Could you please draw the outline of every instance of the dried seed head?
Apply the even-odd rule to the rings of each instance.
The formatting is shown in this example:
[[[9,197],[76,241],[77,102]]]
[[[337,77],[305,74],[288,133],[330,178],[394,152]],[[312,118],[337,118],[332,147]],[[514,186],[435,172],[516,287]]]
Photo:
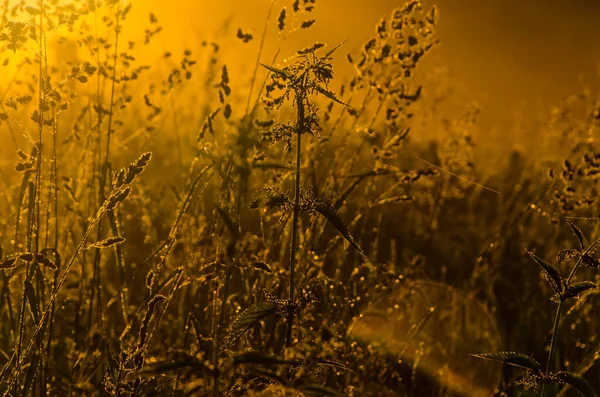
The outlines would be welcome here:
[[[147,273],[146,282],[146,286],[151,293],[153,288],[155,278],[155,274],[153,270],[151,270]]]
[[[244,43],[246,43],[253,39],[253,35],[244,31],[243,31],[240,27],[237,32],[237,38],[241,39]]]
[[[282,31],[285,27],[286,12],[286,8],[284,6],[281,11],[278,18],[278,25],[279,31]]]
[[[105,210],[110,210],[114,209],[117,204],[125,200],[131,192],[131,188],[129,186],[125,186],[116,190],[114,190],[105,203]]]
[[[122,243],[125,242],[125,238],[118,236],[114,236],[116,237],[110,237],[103,240],[98,241],[95,243],[87,247],[89,248],[108,248]]]
[[[142,349],[145,345],[147,341],[149,324],[151,319],[155,312],[159,303],[167,299],[164,295],[156,294],[148,304],[148,309],[145,314],[141,324],[138,345],[138,349]]]
[[[316,21],[317,20],[310,20],[302,22],[301,27],[302,29],[306,29],[311,27]]]

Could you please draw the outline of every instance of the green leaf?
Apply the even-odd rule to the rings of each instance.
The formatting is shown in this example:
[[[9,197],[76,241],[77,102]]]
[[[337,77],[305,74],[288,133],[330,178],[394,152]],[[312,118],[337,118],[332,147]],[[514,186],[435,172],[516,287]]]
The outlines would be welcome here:
[[[478,358],[485,359],[502,362],[513,366],[531,370],[537,373],[541,372],[542,368],[541,364],[531,357],[520,353],[504,351],[504,352],[491,353],[477,354],[471,354],[471,356]]]
[[[596,397],[597,395],[588,382],[582,377],[573,373],[564,371],[561,371],[553,375],[554,376],[575,389],[584,397]]]
[[[342,237],[362,255],[366,258],[367,257],[365,253],[351,235],[349,230],[347,226],[337,212],[333,206],[325,201],[319,200],[315,206],[315,210],[327,219],[330,224],[335,227]]]
[[[260,65],[267,69],[268,70],[274,73],[283,76],[281,77],[289,78],[292,76],[285,71],[286,70],[276,68],[262,63]]]
[[[577,297],[582,293],[588,290],[592,289],[596,289],[597,287],[593,282],[589,281],[579,282],[570,284],[566,289],[563,295],[565,299]]]
[[[565,219],[565,220],[571,228],[577,239],[579,243],[581,251],[585,250],[586,240],[580,228],[574,224],[574,223],[567,219]]]
[[[562,280],[558,269],[541,258],[531,252],[527,250],[527,252],[540,266],[544,271],[547,279],[554,291],[558,294],[562,293]]]
[[[225,339],[221,347],[221,351],[222,351],[234,345],[244,334],[261,320],[270,315],[276,313],[276,309],[274,304],[270,302],[263,302],[252,305],[243,312],[240,315],[233,323],[230,332]]]

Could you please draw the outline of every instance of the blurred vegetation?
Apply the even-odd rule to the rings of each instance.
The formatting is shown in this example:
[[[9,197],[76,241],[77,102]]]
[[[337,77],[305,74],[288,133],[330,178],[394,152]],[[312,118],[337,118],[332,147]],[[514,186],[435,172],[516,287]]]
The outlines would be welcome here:
[[[598,218],[600,96],[587,88],[563,101],[533,127],[545,137],[531,154],[516,150],[497,164],[478,165],[474,157],[480,105],[473,101],[451,119],[438,120],[435,109],[418,105],[447,100],[442,93],[425,92],[419,71],[421,59],[436,51],[438,9],[410,0],[383,17],[358,53],[346,52],[344,44],[315,42],[286,59],[281,57],[287,38],[312,29],[315,0],[273,2],[262,31],[233,27],[224,34],[237,36],[239,47],[260,42],[254,58],[239,60],[249,77],[242,83],[234,72],[241,66],[224,64],[218,40],[176,52],[166,49],[152,62],[139,61],[137,56],[153,50],[154,38],[162,33],[160,15],[151,14],[138,35],[123,36],[132,3],[115,0],[12,2],[0,0],[0,138],[0,391],[8,396],[164,395],[169,396],[464,396],[591,395],[599,389],[596,299]],[[266,35],[277,35],[279,48],[272,54],[262,50]],[[334,60],[348,62],[353,73],[337,75]],[[414,138],[435,129],[435,138]]]

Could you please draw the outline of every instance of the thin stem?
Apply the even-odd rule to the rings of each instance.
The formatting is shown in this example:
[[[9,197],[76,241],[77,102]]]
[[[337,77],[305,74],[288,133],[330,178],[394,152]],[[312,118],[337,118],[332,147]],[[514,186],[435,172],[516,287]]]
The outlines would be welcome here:
[[[116,75],[118,55],[119,36],[121,27],[121,21],[120,17],[121,11],[121,5],[120,1],[117,7],[116,21],[115,34],[114,55],[112,69],[110,103],[108,118],[107,134],[106,145],[106,149],[104,163],[105,168],[108,163],[110,156],[110,146],[112,130],[113,112],[115,92],[116,80]],[[103,179],[106,178],[106,167],[103,171]]]
[[[298,116],[296,133],[297,137],[296,158],[295,181],[295,194],[293,216],[289,272],[290,270],[289,289],[289,297],[290,303],[293,302],[294,296],[295,261],[297,248],[297,242],[298,226],[300,207],[301,165],[301,139],[304,128],[305,121],[304,96],[302,92],[296,93],[296,100]],[[286,331],[286,346],[290,347],[292,340],[292,332],[293,312],[289,313]]]
[[[265,40],[267,33],[268,21],[270,20],[274,4],[274,2],[271,2],[270,8],[269,8],[263,30],[256,61],[255,66],[251,80],[247,101],[246,108],[244,115],[248,115],[250,108],[253,90],[255,84],[258,71],[260,65],[260,61],[264,47]]]
[[[558,305],[556,312],[554,324],[552,332],[550,349],[546,365],[545,372],[545,376],[549,375],[552,361],[554,357],[555,349],[556,345],[558,328],[563,305],[563,301],[561,300]],[[540,393],[541,397],[544,397],[546,383],[542,383],[542,385]]]
[[[551,342],[550,349],[547,362],[546,364],[545,373],[546,376],[550,374],[550,370],[556,347],[557,336],[563,304],[562,298],[559,302],[556,312],[555,319],[551,336]],[[600,239],[595,241],[581,254],[576,264],[571,271],[566,281],[566,285],[569,285],[575,274],[577,270],[583,262],[583,256],[588,254],[594,250],[596,246],[600,243]],[[545,388],[546,384],[543,382],[540,392],[540,396],[544,397],[545,393]]]

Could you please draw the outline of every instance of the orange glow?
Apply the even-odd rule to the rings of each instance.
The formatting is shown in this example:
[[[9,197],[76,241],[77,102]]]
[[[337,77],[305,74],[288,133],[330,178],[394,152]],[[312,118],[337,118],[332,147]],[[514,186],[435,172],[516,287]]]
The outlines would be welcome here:
[[[39,396],[330,396],[466,397],[511,396],[536,387],[542,397],[567,395],[572,387],[587,397],[600,390],[598,331],[600,167],[600,0],[0,0],[0,395]]]

